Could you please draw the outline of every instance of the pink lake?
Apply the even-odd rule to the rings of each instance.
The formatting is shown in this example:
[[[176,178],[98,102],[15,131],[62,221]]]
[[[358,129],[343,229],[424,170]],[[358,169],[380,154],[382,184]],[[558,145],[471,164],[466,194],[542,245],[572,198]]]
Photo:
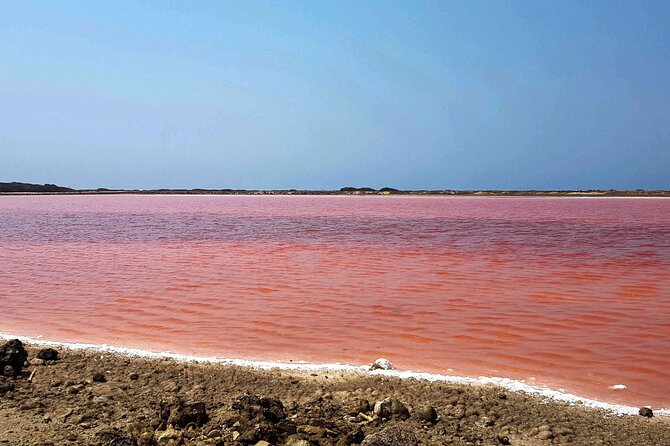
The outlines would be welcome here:
[[[491,198],[367,196],[200,196],[95,195],[89,196],[0,196],[0,332],[67,342],[88,342],[220,357],[287,361],[367,363],[381,356],[390,359],[398,368],[470,376],[486,375],[512,378],[610,402],[670,408],[670,200],[621,198]],[[626,390],[609,389],[614,384],[625,384]]]

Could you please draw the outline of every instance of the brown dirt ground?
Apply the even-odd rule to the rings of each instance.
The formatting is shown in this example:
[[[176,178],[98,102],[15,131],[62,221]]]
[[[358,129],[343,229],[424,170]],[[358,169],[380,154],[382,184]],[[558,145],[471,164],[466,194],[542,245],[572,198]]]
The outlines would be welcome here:
[[[538,446],[563,444],[584,445],[670,445],[670,417],[612,416],[598,410],[552,402],[490,386],[467,386],[390,378],[362,373],[266,371],[241,367],[137,358],[115,354],[59,349],[61,359],[54,361],[35,361],[37,348],[27,347],[30,364],[18,378],[0,378],[0,445],[98,445],[121,446],[166,444],[181,445],[267,446],[266,441],[271,445],[302,446],[362,444],[366,446],[437,445],[513,445]],[[399,399],[386,407],[390,413],[374,414],[373,404],[388,397]],[[435,422],[430,406],[439,416]]]

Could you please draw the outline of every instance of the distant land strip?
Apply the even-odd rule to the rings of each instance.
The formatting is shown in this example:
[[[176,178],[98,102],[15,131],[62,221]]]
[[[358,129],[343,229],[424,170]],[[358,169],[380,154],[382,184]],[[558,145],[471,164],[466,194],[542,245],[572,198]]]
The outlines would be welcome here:
[[[100,195],[119,194],[140,194],[149,195],[154,194],[203,195],[403,195],[420,196],[429,195],[452,196],[552,196],[617,197],[670,197],[670,190],[648,190],[642,189],[628,190],[600,189],[578,190],[454,190],[450,189],[436,190],[402,190],[390,187],[385,187],[378,189],[367,187],[344,187],[338,190],[272,189],[268,190],[252,189],[205,189],[201,188],[187,189],[109,189],[105,188],[91,189],[76,189],[50,184],[35,184],[15,182],[0,183],[0,195],[85,195],[96,194]]]

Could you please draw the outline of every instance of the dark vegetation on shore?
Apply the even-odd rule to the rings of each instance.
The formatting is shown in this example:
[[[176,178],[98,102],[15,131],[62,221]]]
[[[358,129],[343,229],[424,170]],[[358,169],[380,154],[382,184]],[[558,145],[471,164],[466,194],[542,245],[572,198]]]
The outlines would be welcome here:
[[[75,192],[75,190],[67,187],[58,186],[54,184],[42,184],[44,185],[17,182],[5,183],[0,182],[0,193],[52,193]]]
[[[283,189],[266,190],[250,189],[205,189],[201,188],[187,189],[109,189],[105,188],[91,189],[75,189],[49,184],[43,185],[13,182],[11,183],[0,183],[0,194],[105,194],[171,194],[234,195],[403,195],[420,196],[424,195],[461,196],[560,196],[645,197],[670,197],[670,190],[646,190],[642,189],[630,190],[599,190],[595,189],[583,190],[453,190],[449,189],[437,190],[401,190],[391,187],[376,189],[369,187],[355,187],[349,186],[336,190],[317,190]]]
[[[549,401],[491,386],[467,386],[410,379],[404,380],[365,373],[265,371],[251,368],[167,360],[153,360],[101,352],[26,348],[17,339],[0,346],[0,445],[25,446],[87,445],[116,446],[190,445],[197,446],[404,446],[434,445],[527,446],[576,445],[616,446],[670,445],[670,418],[641,412],[639,416],[613,416],[601,411]]]

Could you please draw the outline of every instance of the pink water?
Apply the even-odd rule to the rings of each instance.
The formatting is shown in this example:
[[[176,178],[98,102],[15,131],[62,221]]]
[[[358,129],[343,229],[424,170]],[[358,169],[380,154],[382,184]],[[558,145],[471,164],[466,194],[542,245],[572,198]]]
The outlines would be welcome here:
[[[102,343],[202,355],[288,361],[368,363],[380,356],[390,359],[398,368],[473,376],[485,375],[514,378],[611,402],[670,407],[670,200],[656,199],[238,196],[0,196],[0,332],[60,341]],[[627,390],[608,389],[613,384],[626,384]]]

